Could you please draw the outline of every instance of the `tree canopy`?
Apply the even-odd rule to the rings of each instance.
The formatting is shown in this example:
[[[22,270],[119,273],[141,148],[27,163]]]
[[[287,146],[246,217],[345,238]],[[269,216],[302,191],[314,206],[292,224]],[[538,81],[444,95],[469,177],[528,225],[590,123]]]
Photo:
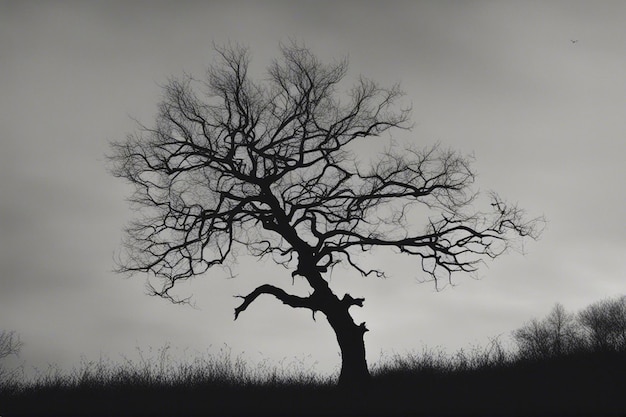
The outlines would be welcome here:
[[[537,220],[525,220],[519,207],[509,206],[494,193],[491,213],[471,211],[476,194],[470,187],[474,180],[470,159],[450,150],[435,148],[388,149],[377,162],[366,168],[356,162],[353,143],[385,133],[392,128],[409,129],[410,109],[395,108],[402,93],[398,86],[386,89],[363,77],[343,96],[336,89],[347,72],[346,60],[324,65],[306,48],[292,45],[282,47],[282,59],[273,62],[263,83],[254,80],[249,73],[249,52],[241,47],[217,48],[222,61],[208,70],[206,80],[198,81],[190,76],[168,81],[154,127],[141,126],[140,131],[113,145],[113,175],[125,178],[136,187],[130,201],[144,213],[126,229],[127,256],[121,264],[124,271],[147,271],[164,280],[161,288],[153,288],[154,293],[168,298],[175,283],[206,272],[210,267],[226,262],[235,244],[245,246],[251,254],[261,257],[270,256],[279,264],[293,267],[294,255],[299,255],[299,262],[323,272],[343,261],[365,275],[384,271],[363,269],[353,254],[380,245],[420,257],[422,269],[437,279],[456,271],[473,271],[483,256],[495,257],[507,249],[510,236],[536,236]],[[405,215],[415,204],[426,206],[431,212],[419,234]]]

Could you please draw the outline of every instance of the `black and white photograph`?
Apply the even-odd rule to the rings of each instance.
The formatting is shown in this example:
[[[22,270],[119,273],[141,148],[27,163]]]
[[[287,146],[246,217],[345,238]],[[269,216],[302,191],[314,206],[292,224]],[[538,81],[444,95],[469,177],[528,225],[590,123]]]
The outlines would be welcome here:
[[[626,2],[619,0],[335,0],[106,0],[0,0],[0,416],[626,416]]]

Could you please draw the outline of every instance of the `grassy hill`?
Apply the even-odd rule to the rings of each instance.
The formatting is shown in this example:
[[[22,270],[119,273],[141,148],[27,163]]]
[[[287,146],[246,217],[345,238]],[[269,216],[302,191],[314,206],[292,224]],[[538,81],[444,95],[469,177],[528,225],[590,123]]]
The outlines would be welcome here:
[[[331,377],[320,377],[306,370],[287,373],[271,367],[250,368],[239,359],[231,361],[226,358],[208,358],[185,365],[174,365],[158,361],[139,364],[128,363],[118,367],[104,363],[87,363],[72,374],[46,376],[28,384],[4,383],[0,395],[0,415],[127,416],[206,416],[327,416],[392,416],[626,416],[626,352],[584,350],[546,358],[530,358],[506,353],[492,347],[467,354],[460,352],[452,356],[430,351],[389,358],[374,366],[372,380],[368,388],[357,391],[339,390]]]

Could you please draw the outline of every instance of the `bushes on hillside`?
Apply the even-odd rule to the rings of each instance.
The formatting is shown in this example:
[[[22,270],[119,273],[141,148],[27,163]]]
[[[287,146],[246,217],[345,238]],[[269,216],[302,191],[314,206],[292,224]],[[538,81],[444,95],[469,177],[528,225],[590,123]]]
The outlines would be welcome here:
[[[18,369],[9,369],[9,367],[5,366],[4,359],[12,355],[18,355],[23,345],[18,334],[13,331],[8,331],[2,330],[0,333],[0,383],[13,381],[18,373]]]
[[[626,295],[617,298],[602,300],[591,305],[576,314],[567,312],[561,304],[557,303],[543,320],[533,319],[518,329],[512,332],[512,336],[517,345],[518,352],[521,357],[535,359],[553,357],[580,351],[626,351]]]
[[[626,351],[626,295],[613,299],[603,300],[595,303],[582,310],[578,315],[578,321],[583,330],[587,342],[594,350],[609,350]]]

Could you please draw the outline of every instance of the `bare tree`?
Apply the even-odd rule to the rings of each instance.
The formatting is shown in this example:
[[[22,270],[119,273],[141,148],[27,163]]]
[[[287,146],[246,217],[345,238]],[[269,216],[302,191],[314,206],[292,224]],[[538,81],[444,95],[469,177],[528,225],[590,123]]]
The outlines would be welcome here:
[[[0,359],[9,356],[13,354],[17,355],[20,351],[23,344],[18,335],[13,331],[4,331],[0,331]]]
[[[16,332],[2,330],[4,331],[0,331],[0,384],[9,381],[16,376],[18,370],[8,370],[1,361],[2,359],[12,355],[18,355],[23,345],[23,343]]]
[[[590,343],[593,348],[601,350],[613,349],[622,351],[626,350],[626,296],[622,296],[617,298],[604,300],[592,304],[583,310],[578,315],[578,320],[585,330]]]
[[[545,323],[536,319],[532,319],[532,320],[513,332],[512,335],[516,343],[520,353],[523,357],[532,358],[542,358],[550,356],[551,352],[550,332]]]
[[[543,358],[561,355],[568,353],[580,347],[581,339],[580,330],[573,314],[567,312],[561,303],[556,303],[547,317],[542,320],[533,319],[522,327],[513,332],[513,337],[517,344],[520,352],[523,356],[534,358]]]
[[[545,320],[550,332],[551,350],[552,354],[557,355],[561,355],[570,352],[576,348],[580,339],[580,332],[574,315],[566,311],[562,304],[556,303],[552,310]]]
[[[369,379],[364,344],[365,323],[355,324],[349,312],[351,306],[363,307],[364,299],[345,294],[341,298],[332,292],[326,275],[340,261],[364,275],[384,276],[382,269],[367,269],[356,255],[375,247],[386,247],[421,259],[421,267],[436,283],[455,272],[473,272],[483,259],[499,256],[519,237],[537,237],[538,219],[526,220],[522,211],[491,193],[492,203],[489,212],[474,211],[472,205],[477,195],[470,189],[474,179],[469,158],[441,148],[399,150],[391,147],[367,168],[356,158],[356,144],[394,129],[409,129],[409,109],[397,108],[402,93],[397,86],[387,89],[362,76],[344,96],[337,91],[347,69],[346,60],[325,65],[306,48],[293,44],[281,48],[282,56],[268,67],[267,78],[260,83],[250,76],[248,51],[239,47],[216,48],[221,60],[209,68],[206,79],[200,82],[189,76],[171,80],[166,86],[154,127],[143,127],[124,141],[112,144],[112,173],[135,185],[131,201],[143,214],[125,230],[127,254],[120,261],[121,272],[148,272],[161,279],[161,286],[151,286],[152,293],[176,302],[187,301],[172,292],[176,283],[200,275],[215,265],[225,265],[233,259],[235,246],[242,246],[258,258],[268,257],[293,271],[291,277],[301,276],[313,290],[308,296],[294,295],[267,283],[251,291],[235,309],[235,320],[259,295],[270,294],[289,306],[323,313],[336,334],[342,357],[340,384],[353,386]],[[415,227],[415,205],[427,210],[420,228]]]

